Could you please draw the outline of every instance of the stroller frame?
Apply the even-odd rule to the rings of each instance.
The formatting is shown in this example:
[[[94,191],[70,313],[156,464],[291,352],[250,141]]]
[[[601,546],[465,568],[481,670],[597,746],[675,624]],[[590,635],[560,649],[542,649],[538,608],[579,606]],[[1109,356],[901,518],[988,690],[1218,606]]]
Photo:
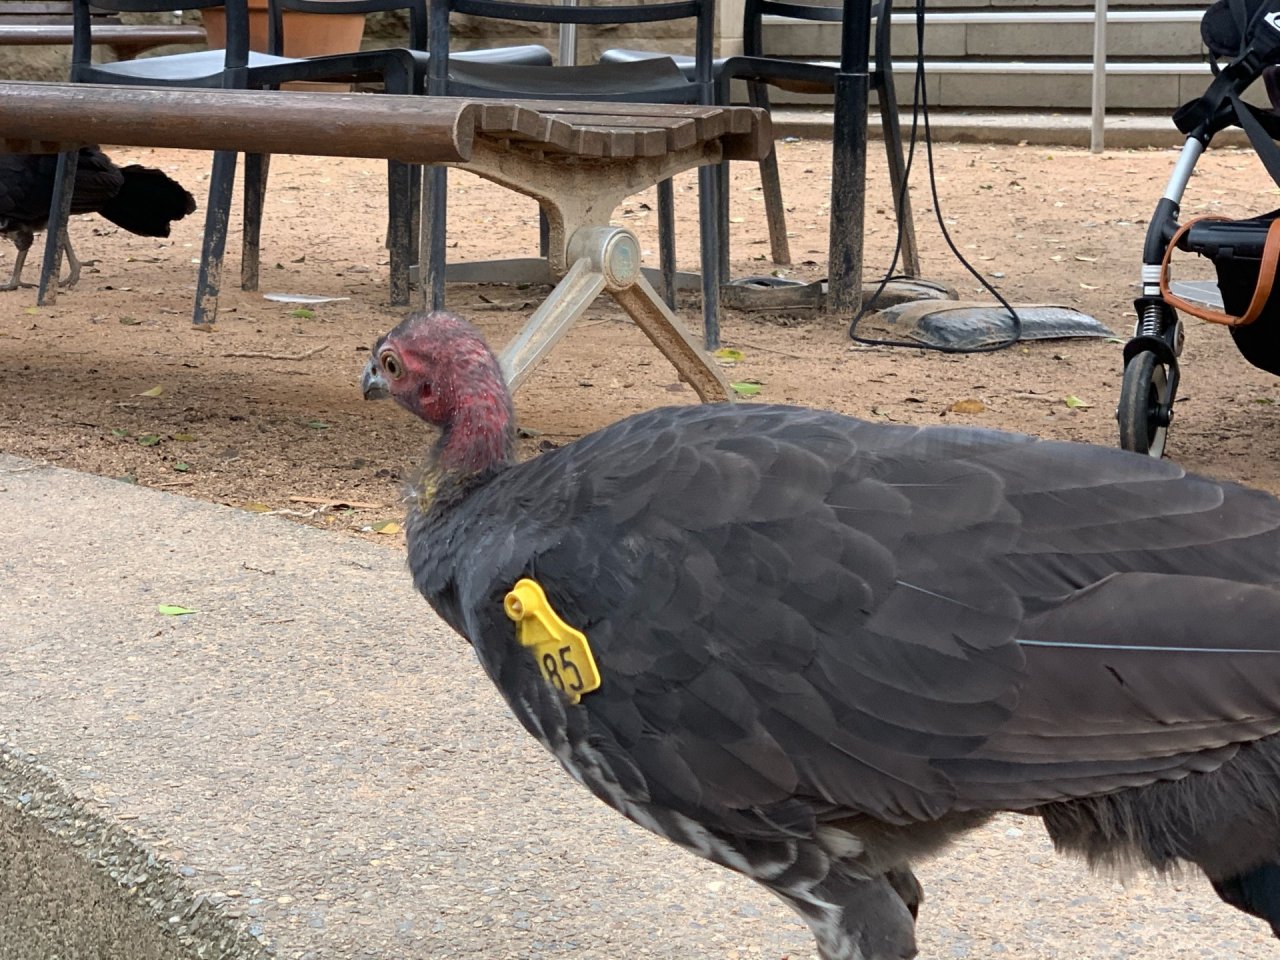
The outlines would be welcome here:
[[[1205,94],[1175,111],[1174,123],[1187,137],[1146,231],[1141,268],[1141,294],[1134,302],[1137,317],[1133,335],[1123,349],[1124,372],[1116,414],[1121,448],[1159,458],[1164,452],[1180,378],[1179,359],[1185,339],[1184,323],[1161,290],[1170,246],[1213,258],[1216,266],[1227,260],[1247,265],[1262,260],[1271,215],[1253,220],[1197,222],[1182,231],[1178,220],[1182,198],[1198,161],[1216,134],[1230,126],[1242,127],[1270,173],[1280,184],[1280,115],[1242,102],[1239,96],[1263,74],[1280,63],[1280,0],[1219,0],[1206,13],[1201,26],[1215,76]],[[1280,333],[1234,326],[1230,329],[1240,350],[1250,362],[1280,375]],[[1234,52],[1231,62],[1220,66],[1217,57]]]

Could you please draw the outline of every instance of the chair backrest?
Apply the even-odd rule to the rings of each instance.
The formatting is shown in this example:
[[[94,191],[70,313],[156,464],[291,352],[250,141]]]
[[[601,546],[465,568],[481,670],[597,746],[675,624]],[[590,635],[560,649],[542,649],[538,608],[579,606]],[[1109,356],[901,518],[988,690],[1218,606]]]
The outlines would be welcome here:
[[[77,80],[77,67],[92,65],[92,29],[95,22],[101,22],[100,11],[123,12],[160,13],[205,8],[226,7],[226,53],[225,66],[228,70],[247,66],[249,49],[249,18],[246,0],[91,0],[73,0],[73,31],[71,65],[71,80]]]
[[[416,50],[426,51],[428,23],[426,4],[427,0],[270,0],[268,8],[268,51],[276,55],[283,55],[283,12],[290,11],[317,14],[368,14],[403,10],[408,12],[408,48]]]
[[[836,0],[830,5],[808,2],[792,2],[788,0],[745,0],[743,26],[743,49],[746,56],[766,56],[763,41],[762,21],[765,16],[776,16],[790,19],[820,22],[843,22],[843,0]]]
[[[757,57],[769,56],[764,49],[762,24],[764,16],[770,16],[815,22],[844,23],[844,0],[828,0],[824,2],[798,2],[794,0],[745,0],[743,26],[743,51],[746,56]],[[872,18],[876,21],[875,42],[878,58],[887,57],[892,4],[891,0],[873,0]]]
[[[444,92],[440,84],[445,81],[450,37],[450,16],[454,13],[482,18],[545,24],[608,25],[643,23],[691,19],[695,25],[695,54],[698,66],[695,82],[708,86],[712,83],[715,22],[715,0],[671,0],[625,4],[610,0],[584,0],[577,5],[567,6],[557,2],[525,2],[519,0],[430,0],[429,47],[433,56],[430,70],[434,90]]]

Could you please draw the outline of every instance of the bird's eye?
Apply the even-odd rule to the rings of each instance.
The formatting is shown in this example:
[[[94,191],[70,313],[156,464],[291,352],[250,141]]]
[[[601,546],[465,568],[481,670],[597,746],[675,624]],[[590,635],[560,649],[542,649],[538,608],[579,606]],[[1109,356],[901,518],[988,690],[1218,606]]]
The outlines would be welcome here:
[[[404,373],[403,365],[397,355],[391,351],[385,351],[379,358],[379,362],[388,377],[392,379],[399,379]]]

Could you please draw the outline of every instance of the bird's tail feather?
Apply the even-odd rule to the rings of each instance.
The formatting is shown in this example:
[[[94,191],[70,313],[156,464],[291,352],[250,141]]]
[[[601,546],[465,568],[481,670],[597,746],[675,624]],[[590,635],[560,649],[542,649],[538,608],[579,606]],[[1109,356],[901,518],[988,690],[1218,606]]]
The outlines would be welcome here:
[[[196,203],[192,195],[178,183],[161,171],[137,165],[129,165],[121,169],[124,179],[121,190],[99,210],[102,216],[126,230],[142,236],[169,237],[171,223],[195,211]]]
[[[1243,911],[1266,921],[1270,924],[1274,934],[1280,939],[1280,863],[1266,863],[1248,872],[1221,880],[1212,881],[1214,889],[1225,902]]]

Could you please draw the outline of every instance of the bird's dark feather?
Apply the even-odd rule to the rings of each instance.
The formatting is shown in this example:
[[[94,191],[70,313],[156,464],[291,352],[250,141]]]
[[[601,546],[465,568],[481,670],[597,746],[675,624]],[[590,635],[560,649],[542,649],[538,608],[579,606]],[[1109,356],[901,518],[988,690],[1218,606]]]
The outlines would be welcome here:
[[[126,230],[146,236],[169,236],[171,222],[196,210],[192,195],[161,171],[136,165],[119,168],[98,148],[90,146],[79,151],[71,205],[72,214],[99,213]],[[44,230],[48,221],[58,158],[57,154],[0,154],[0,223],[8,223],[6,229]]]
[[[446,620],[467,637],[526,725],[545,730],[546,719],[528,716],[548,691],[503,613],[502,597],[522,575],[538,579],[558,614],[588,635],[605,682],[576,707],[555,706],[602,744],[618,745],[653,800],[715,829],[775,836],[774,809],[795,825],[797,800],[823,818],[863,814],[891,822],[925,821],[956,811],[1036,807],[1215,769],[1235,756],[1235,745],[1280,731],[1280,656],[1224,657],[1178,647],[1251,646],[1280,651],[1274,628],[1280,608],[1280,505],[1262,494],[1186,474],[1173,464],[1109,450],[975,430],[872,425],[829,413],[753,405],[663,409],[632,418],[499,474],[447,511],[428,508],[410,520],[411,564],[416,582]],[[1019,641],[1090,642],[1106,651],[1026,645]],[[1174,649],[1158,653],[1124,649],[1135,642],[1158,641]]]

